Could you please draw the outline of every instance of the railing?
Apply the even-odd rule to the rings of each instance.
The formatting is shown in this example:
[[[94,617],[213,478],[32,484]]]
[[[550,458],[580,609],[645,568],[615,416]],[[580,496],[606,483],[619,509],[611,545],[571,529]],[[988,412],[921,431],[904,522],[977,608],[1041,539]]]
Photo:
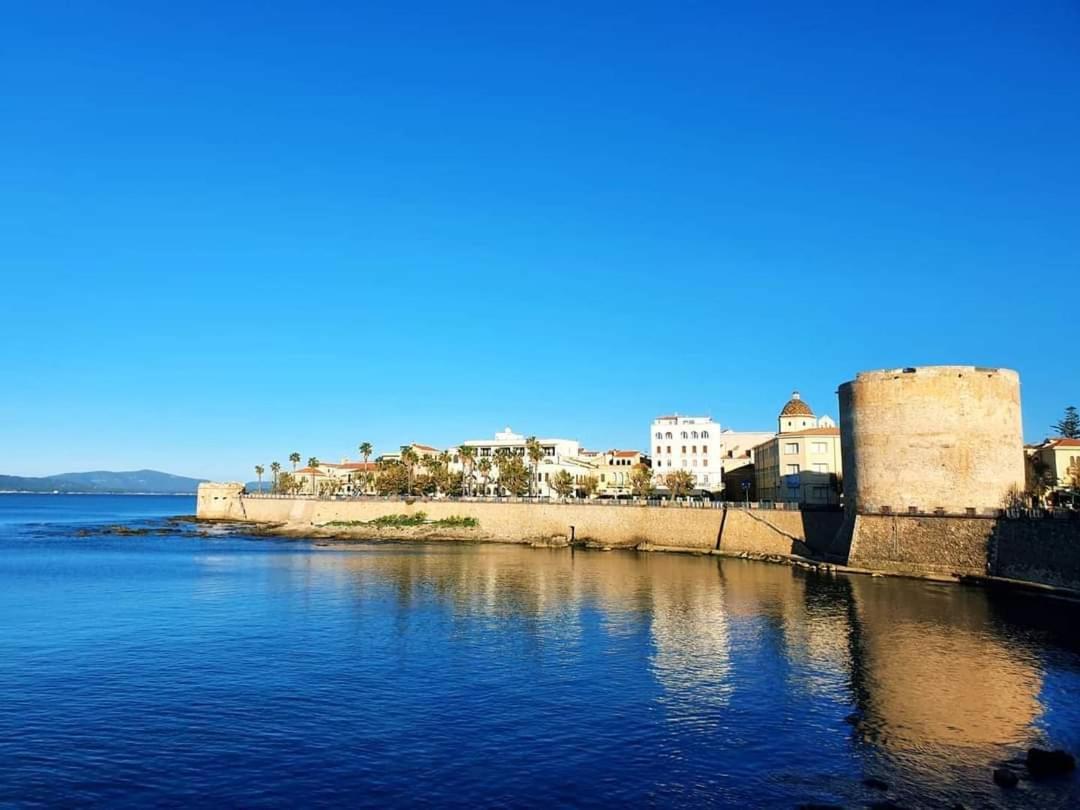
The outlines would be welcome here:
[[[856,511],[861,515],[874,515],[908,517],[930,517],[1000,519],[1080,519],[1080,510],[1067,508],[1017,507],[998,508],[992,507],[967,507],[962,509],[941,507],[926,509],[916,506],[895,509],[889,506],[860,507]]]
[[[790,502],[769,502],[724,501],[699,498],[683,498],[674,500],[667,498],[609,498],[478,496],[459,496],[347,495],[326,495],[263,493],[243,493],[243,499],[310,500],[334,502],[392,502],[409,504],[420,503],[527,503],[550,505],[568,505],[624,508],[641,507],[711,509],[738,509],[788,511],[840,511],[837,505],[802,504]]]

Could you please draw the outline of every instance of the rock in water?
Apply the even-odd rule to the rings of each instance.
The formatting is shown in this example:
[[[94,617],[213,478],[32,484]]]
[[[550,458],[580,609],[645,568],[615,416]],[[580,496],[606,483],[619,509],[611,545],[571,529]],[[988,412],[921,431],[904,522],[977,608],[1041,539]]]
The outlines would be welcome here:
[[[888,789],[888,784],[882,780],[871,777],[863,780],[863,785],[870,788],[883,791]]]
[[[1056,750],[1050,751],[1037,748],[1032,748],[1028,750],[1026,762],[1029,772],[1036,777],[1055,776],[1069,773],[1075,769],[1075,757],[1063,750]]]
[[[1011,770],[1007,768],[998,768],[993,771],[993,779],[996,784],[1005,788],[1012,788],[1016,786],[1019,780],[1017,775]]]

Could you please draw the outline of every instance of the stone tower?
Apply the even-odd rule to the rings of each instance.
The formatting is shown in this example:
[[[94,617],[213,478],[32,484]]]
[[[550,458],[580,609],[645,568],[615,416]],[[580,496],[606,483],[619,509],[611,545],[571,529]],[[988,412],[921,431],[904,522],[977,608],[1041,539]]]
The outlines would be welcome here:
[[[1010,490],[1025,487],[1019,375],[1013,370],[964,366],[934,366],[862,372],[839,388],[845,502],[848,513],[935,511],[963,514],[972,509],[1002,508]]]

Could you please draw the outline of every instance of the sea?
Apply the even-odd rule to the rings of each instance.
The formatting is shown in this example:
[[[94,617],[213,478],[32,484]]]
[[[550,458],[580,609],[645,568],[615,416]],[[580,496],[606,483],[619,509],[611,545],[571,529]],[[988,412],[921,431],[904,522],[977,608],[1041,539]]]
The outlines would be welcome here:
[[[333,543],[251,536],[243,527],[193,522],[193,497],[0,495],[0,807],[802,807],[1075,807],[1080,805],[1079,778],[1030,779],[1022,761],[1029,746],[1080,750],[1080,604],[1046,595],[892,578],[821,573],[751,561],[690,555],[457,543]],[[1004,765],[1021,777],[1013,790],[994,785],[992,771]]]

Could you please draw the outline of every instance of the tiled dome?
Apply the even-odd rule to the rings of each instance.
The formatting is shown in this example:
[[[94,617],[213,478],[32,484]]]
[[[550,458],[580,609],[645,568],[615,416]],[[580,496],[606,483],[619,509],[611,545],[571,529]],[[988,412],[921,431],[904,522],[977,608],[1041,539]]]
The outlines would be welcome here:
[[[794,391],[791,398],[784,406],[780,414],[781,417],[792,416],[814,416],[813,411],[806,402],[802,400],[798,391]]]

